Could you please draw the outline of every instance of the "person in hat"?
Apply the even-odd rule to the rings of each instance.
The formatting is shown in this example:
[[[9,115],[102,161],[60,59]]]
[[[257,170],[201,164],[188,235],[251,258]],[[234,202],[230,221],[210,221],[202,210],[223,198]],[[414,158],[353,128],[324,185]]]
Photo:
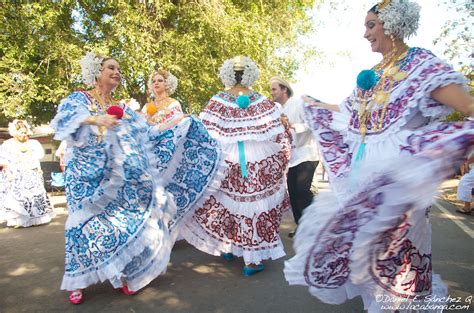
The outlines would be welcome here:
[[[220,70],[220,77],[226,88],[211,98],[200,117],[212,136],[221,143],[224,156],[215,182],[199,203],[195,213],[187,217],[181,230],[182,236],[190,243],[200,250],[213,255],[221,255],[227,260],[232,260],[234,256],[243,257],[244,263],[243,274],[248,277],[264,270],[263,260],[281,258],[286,254],[279,234],[279,227],[283,215],[289,208],[289,201],[285,186],[285,179],[290,151],[290,136],[280,119],[281,111],[276,104],[250,88],[259,76],[259,70],[254,61],[247,57],[240,56],[225,61]]]
[[[287,178],[287,185],[294,219],[296,224],[298,224],[304,209],[311,204],[313,198],[312,185],[316,177],[314,174],[319,162],[319,152],[314,138],[310,129],[304,119],[304,114],[303,101],[293,97],[293,91],[289,83],[285,80],[276,76],[270,79],[270,89],[271,95],[274,101],[282,105],[282,120],[289,125],[293,141],[291,156]],[[295,234],[296,228],[288,234],[291,239]]]

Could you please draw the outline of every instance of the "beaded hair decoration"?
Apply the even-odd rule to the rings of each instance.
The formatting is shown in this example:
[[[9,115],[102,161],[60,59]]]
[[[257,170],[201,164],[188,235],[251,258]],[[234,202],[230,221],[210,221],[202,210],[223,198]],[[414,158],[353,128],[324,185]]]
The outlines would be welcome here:
[[[377,11],[380,12],[380,10],[384,9],[390,2],[392,0],[384,0],[382,1],[378,4],[375,6]]]
[[[100,72],[104,58],[98,56],[92,52],[88,52],[79,62],[81,66],[82,72],[82,78],[85,84],[89,87],[93,87],[96,85],[98,74],[99,76]]]
[[[254,61],[248,57],[244,56],[237,56],[233,58],[226,60],[221,67],[219,76],[225,87],[226,88],[230,88],[236,85],[237,83],[235,76],[235,71],[243,71],[242,79],[240,83],[243,86],[248,88],[253,85],[258,78],[260,74],[258,67]]]
[[[153,80],[154,76],[159,75],[163,76],[163,77],[165,81],[165,87],[168,94],[170,96],[176,91],[178,84],[178,79],[171,72],[164,70],[158,70],[160,71],[153,72],[149,77],[147,85],[152,95],[154,94],[153,89]]]
[[[20,120],[16,119],[14,120],[8,124],[8,128],[9,134],[13,137],[14,137],[21,133],[19,132],[23,129],[25,129],[27,135],[31,135],[32,133],[31,127],[30,126],[27,122],[26,120]]]
[[[417,3],[406,0],[385,0],[374,6],[368,11],[375,13],[382,22],[386,35],[392,35],[400,39],[408,38],[415,34],[419,25],[420,11],[420,7]]]

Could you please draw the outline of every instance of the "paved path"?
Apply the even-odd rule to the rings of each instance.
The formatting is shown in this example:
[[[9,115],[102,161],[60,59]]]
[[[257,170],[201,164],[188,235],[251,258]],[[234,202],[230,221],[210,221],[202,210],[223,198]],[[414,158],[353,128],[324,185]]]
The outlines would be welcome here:
[[[113,289],[108,283],[95,285],[86,290],[84,303],[78,306],[71,305],[67,300],[67,293],[59,290],[63,269],[64,225],[66,214],[64,207],[64,197],[53,197],[58,215],[50,225],[20,229],[6,228],[4,223],[0,225],[0,313],[39,312],[149,312],[174,313],[211,312],[215,313],[268,312],[274,313],[301,312],[337,312],[346,313],[363,311],[361,300],[357,298],[338,306],[326,305],[309,295],[306,288],[301,286],[289,286],[284,279],[282,272],[283,262],[294,254],[287,233],[295,227],[291,218],[287,217],[282,224],[281,231],[288,257],[272,262],[266,262],[266,270],[251,278],[243,277],[241,260],[226,262],[220,258],[207,255],[198,251],[184,242],[178,242],[174,248],[168,272],[154,281],[134,297],[126,296]],[[449,287],[449,292],[452,297],[460,296],[464,299],[474,293],[474,258],[472,238],[452,220],[458,221],[470,229],[474,230],[474,217],[455,215],[453,206],[445,202],[439,202],[444,211],[435,206],[432,213],[433,233],[433,266],[435,271],[440,274]],[[474,310],[474,304],[471,304],[470,311]]]

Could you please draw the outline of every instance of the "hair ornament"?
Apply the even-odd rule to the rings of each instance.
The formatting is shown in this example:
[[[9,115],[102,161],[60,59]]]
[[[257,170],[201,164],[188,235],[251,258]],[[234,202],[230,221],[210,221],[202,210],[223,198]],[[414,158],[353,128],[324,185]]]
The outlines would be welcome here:
[[[96,85],[98,74],[99,76],[102,66],[103,58],[99,56],[92,52],[88,52],[79,62],[81,66],[82,72],[82,78],[84,83],[89,87],[93,87]]]
[[[417,3],[406,0],[384,0],[371,9],[383,23],[384,30],[386,35],[392,35],[402,40],[416,34],[419,25],[420,11],[421,7]]]
[[[8,131],[11,136],[14,137],[20,134],[21,129],[25,129],[27,135],[32,135],[32,131],[30,126],[27,122],[26,120],[20,120],[16,119],[14,120],[8,124]]]
[[[235,86],[237,83],[235,76],[235,71],[243,71],[242,79],[240,83],[243,86],[248,88],[253,85],[258,78],[260,74],[258,67],[254,61],[250,58],[245,56],[237,56],[233,58],[226,60],[221,67],[219,72],[219,76],[226,89]]]
[[[153,90],[153,78],[157,75],[161,75],[165,80],[165,88],[168,93],[169,96],[173,94],[176,90],[178,85],[178,81],[177,77],[172,74],[171,72],[164,70],[160,70],[153,72],[149,77],[147,86],[153,96],[155,96]]]
[[[386,6],[390,4],[390,0],[384,0],[382,1],[378,4],[376,5],[376,9],[379,13],[380,11],[380,10],[384,9]]]

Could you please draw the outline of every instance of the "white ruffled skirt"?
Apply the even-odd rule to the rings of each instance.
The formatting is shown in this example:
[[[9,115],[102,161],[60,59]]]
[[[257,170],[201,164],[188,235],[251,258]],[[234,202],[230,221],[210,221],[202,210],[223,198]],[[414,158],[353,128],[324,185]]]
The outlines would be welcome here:
[[[13,169],[6,172],[0,172],[0,221],[7,221],[7,226],[20,227],[26,227],[48,223],[56,216],[51,205],[45,189],[41,170],[31,169]]]
[[[116,288],[121,287],[125,281],[132,292],[141,289],[166,270],[175,238],[172,228],[179,226],[181,220],[194,206],[215,173],[220,156],[217,143],[211,138],[202,124],[194,118],[189,118],[174,128],[164,132],[148,131],[135,125],[134,121],[122,120],[119,126],[107,131],[105,138],[98,144],[96,136],[88,141],[95,144],[76,149],[72,160],[68,162],[65,175],[69,215],[65,227],[65,240],[66,264],[61,289],[66,290],[82,289],[92,284],[108,280]]]
[[[231,253],[244,259],[245,264],[259,264],[262,260],[279,258],[285,255],[284,249],[279,234],[279,228],[283,214],[288,211],[290,205],[286,189],[286,176],[288,160],[288,142],[280,136],[283,141],[271,142],[244,141],[246,164],[248,172],[248,177],[242,177],[237,143],[226,144],[222,146],[225,154],[218,173],[208,191],[197,204],[197,208],[194,213],[187,216],[183,221],[180,233],[186,240],[200,250],[212,255],[219,255],[223,253]]]
[[[431,239],[431,229],[429,221],[429,209],[440,183],[448,177],[465,156],[468,150],[474,143],[473,123],[438,123],[412,133],[398,149],[408,152],[383,162],[368,162],[357,169],[356,185],[352,176],[337,180],[335,188],[338,192],[322,194],[306,209],[295,238],[295,257],[286,262],[284,272],[288,283],[308,286],[310,293],[325,303],[338,304],[360,295],[368,312],[412,312],[418,310],[426,312],[441,312],[442,303],[429,301],[436,297],[441,298],[447,294],[447,288],[432,270]]]

